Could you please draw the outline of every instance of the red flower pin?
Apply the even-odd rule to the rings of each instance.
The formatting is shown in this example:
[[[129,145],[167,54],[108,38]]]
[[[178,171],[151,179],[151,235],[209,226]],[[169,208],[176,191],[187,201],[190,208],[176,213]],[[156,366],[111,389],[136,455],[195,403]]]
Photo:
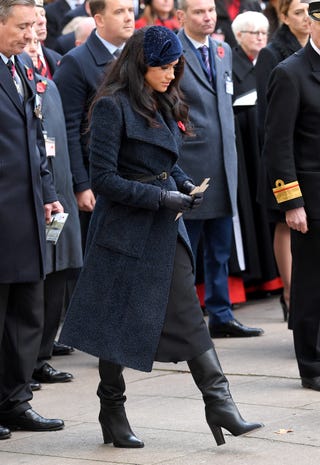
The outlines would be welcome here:
[[[33,70],[27,66],[25,65],[27,76],[28,80],[30,80],[30,81],[34,79],[34,77]]]
[[[225,52],[224,48],[223,48],[222,44],[219,44],[217,47],[217,54],[220,59],[224,58]]]
[[[177,124],[181,131],[183,132],[187,131],[186,130],[184,123],[182,121],[178,121]]]
[[[47,81],[39,81],[38,83],[37,81],[36,87],[37,93],[44,93],[46,89],[47,85]]]

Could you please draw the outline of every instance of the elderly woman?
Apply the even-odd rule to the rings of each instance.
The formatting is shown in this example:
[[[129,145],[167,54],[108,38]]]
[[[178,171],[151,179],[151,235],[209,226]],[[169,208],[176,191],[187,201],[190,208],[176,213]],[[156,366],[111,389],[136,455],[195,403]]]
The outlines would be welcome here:
[[[240,219],[245,264],[240,276],[243,280],[237,279],[234,285],[238,291],[244,286],[247,292],[263,293],[266,287],[270,290],[281,286],[273,255],[272,238],[265,212],[261,206],[256,202],[256,196],[260,154],[259,149],[257,124],[255,64],[260,50],[267,45],[268,29],[268,20],[261,12],[247,11],[236,16],[232,24],[232,29],[238,43],[233,49],[233,59],[234,107],[239,174],[238,208]],[[240,268],[233,259],[230,266],[230,273],[234,276]]]

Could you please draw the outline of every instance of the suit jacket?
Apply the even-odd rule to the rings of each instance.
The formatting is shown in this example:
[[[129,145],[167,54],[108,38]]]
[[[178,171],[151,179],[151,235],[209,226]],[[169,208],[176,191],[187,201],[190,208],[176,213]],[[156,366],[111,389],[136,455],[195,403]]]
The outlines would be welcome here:
[[[320,220],[320,139],[319,125],[320,117],[320,102],[318,98],[320,83],[320,57],[314,50],[309,42],[305,47],[278,65],[271,74],[268,93],[268,106],[266,120],[266,130],[264,150],[264,158],[269,176],[270,186],[274,190],[279,208],[283,211],[304,206],[310,219]]]
[[[62,55],[54,50],[51,49],[46,47],[42,46],[42,49],[44,57],[48,65],[52,77],[59,64],[62,57]]]
[[[56,51],[62,55],[66,54],[69,51],[75,47],[75,32],[69,32],[71,33],[64,34],[58,37],[56,43]]]
[[[93,114],[91,132],[91,158],[92,185],[97,194],[97,201],[91,220],[88,236],[85,263],[69,308],[61,335],[61,339],[84,351],[125,366],[145,371],[151,371],[164,322],[171,284],[176,243],[179,235],[192,255],[188,238],[182,218],[175,222],[176,213],[166,208],[159,208],[160,192],[162,188],[170,190],[181,189],[183,184],[188,178],[176,164],[181,140],[177,123],[172,119],[164,121],[161,115],[157,114],[158,127],[151,127],[142,116],[134,112],[125,93],[119,93],[115,96],[102,98],[96,104]],[[147,183],[130,180],[135,174],[154,175],[164,171],[172,174],[165,180],[157,180]]]
[[[181,87],[190,110],[190,119],[194,129],[195,136],[186,137],[181,152],[179,163],[183,170],[191,176],[198,185],[206,176],[211,178],[210,186],[206,191],[202,205],[193,212],[183,215],[188,219],[205,219],[221,217],[232,215],[236,210],[237,172],[237,159],[235,143],[234,120],[232,105],[232,95],[227,92],[232,82],[232,56],[230,47],[226,43],[220,44],[209,38],[211,65],[216,69],[216,89],[211,85],[206,75],[199,52],[195,49],[182,30],[177,34],[182,42],[185,61],[185,68],[183,77],[181,81]]]
[[[1,223],[0,234],[0,283],[28,282],[37,281],[44,277],[45,263],[45,222],[43,205],[57,200],[50,173],[47,168],[47,163],[40,123],[34,112],[36,102],[35,97],[35,83],[32,62],[28,56],[22,61],[18,55],[16,61],[16,68],[23,82],[25,90],[25,99],[22,104],[6,64],[0,59],[0,212]]]
[[[54,78],[60,93],[63,105],[65,115],[72,174],[73,175],[74,191],[80,192],[90,188],[88,169],[88,136],[87,129],[88,123],[87,118],[88,110],[99,85],[102,81],[107,64],[113,61],[114,58],[96,35],[94,30],[85,43],[67,53],[62,59],[60,65],[55,73]]]
[[[65,14],[71,9],[68,3],[64,0],[56,0],[46,5],[45,6],[46,15],[47,21],[47,37],[45,41],[45,46],[55,50],[56,41],[57,37],[59,37],[61,33],[62,29],[62,21]]]

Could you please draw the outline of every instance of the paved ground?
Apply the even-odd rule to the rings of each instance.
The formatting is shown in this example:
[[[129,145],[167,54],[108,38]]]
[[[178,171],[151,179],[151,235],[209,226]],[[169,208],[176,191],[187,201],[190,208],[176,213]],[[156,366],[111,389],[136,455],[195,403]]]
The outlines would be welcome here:
[[[11,439],[0,442],[0,465],[7,465],[157,465],[285,465],[289,464],[316,465],[320,464],[320,392],[303,389],[300,384],[292,343],[292,334],[283,322],[278,297],[271,297],[267,299],[250,303],[235,310],[236,317],[244,323],[263,327],[266,333],[263,337],[248,339],[217,339],[215,343],[223,368],[229,379],[233,396],[246,420],[263,421],[266,427],[245,437],[237,438],[225,433],[226,445],[217,447],[205,421],[201,396],[194,385],[186,364],[155,364],[153,372],[148,374],[126,369],[125,376],[127,383],[127,413],[134,430],[145,442],[145,449],[118,449],[102,443],[101,433],[97,420],[99,405],[95,394],[98,380],[96,359],[77,351],[70,356],[52,358],[52,365],[56,368],[72,372],[76,378],[73,382],[59,385],[43,385],[43,389],[35,394],[32,404],[35,410],[45,416],[63,418],[66,425],[63,431],[46,433],[14,432]]]

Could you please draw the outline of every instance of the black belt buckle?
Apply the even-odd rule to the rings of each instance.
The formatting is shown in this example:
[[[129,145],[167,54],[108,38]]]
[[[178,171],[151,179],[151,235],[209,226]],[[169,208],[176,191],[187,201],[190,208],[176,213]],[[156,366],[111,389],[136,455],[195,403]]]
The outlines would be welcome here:
[[[166,180],[168,177],[168,173],[164,171],[165,172],[160,173],[157,177],[158,180]]]

